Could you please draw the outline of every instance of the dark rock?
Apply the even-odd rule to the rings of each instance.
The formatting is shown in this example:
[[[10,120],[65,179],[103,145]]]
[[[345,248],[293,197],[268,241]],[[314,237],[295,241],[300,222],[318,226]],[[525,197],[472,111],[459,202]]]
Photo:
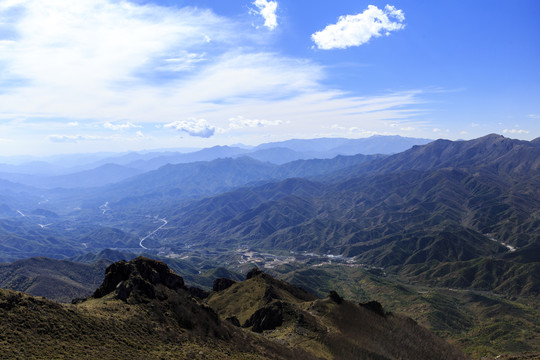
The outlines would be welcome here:
[[[133,296],[136,301],[143,301],[146,299],[154,299],[156,296],[156,285],[162,285],[173,290],[186,289],[183,278],[171,271],[165,263],[143,257],[139,257],[129,262],[123,260],[112,264],[106,269],[105,279],[102,284],[95,292],[93,298],[100,298],[115,291],[116,298],[120,299],[124,301]]]
[[[265,330],[272,330],[282,325],[283,321],[283,305],[281,302],[277,302],[259,309],[244,323],[243,327],[252,327],[252,331],[260,333]]]
[[[201,300],[207,298],[210,294],[209,292],[197,287],[188,287],[187,292],[193,297]]]
[[[105,274],[105,278],[103,282],[99,288],[95,292],[93,296],[96,298],[100,298],[114,291],[120,282],[127,280],[129,277],[129,275],[133,270],[130,264],[128,264],[125,260],[121,260],[121,261],[114,263],[107,267]]]
[[[268,304],[269,303],[273,300],[275,299],[279,299],[279,297],[273,286],[272,287],[271,285],[266,287],[265,292],[263,296],[263,301]]]
[[[236,283],[236,281],[230,279],[224,278],[218,278],[214,280],[213,285],[213,289],[211,289],[215,292],[218,292],[224,290],[228,288]]]
[[[359,303],[359,305],[379,315],[384,317],[385,315],[385,313],[383,307],[379,302],[375,301],[368,301],[370,302],[363,303]]]
[[[263,274],[263,273],[260,269],[256,268],[253,268],[248,272],[246,276],[246,280],[251,279],[251,278],[261,274]]]
[[[232,317],[228,317],[227,316],[226,321],[228,321],[233,325],[238,327],[242,326],[241,325],[237,317],[235,316],[230,316]]]
[[[329,296],[330,300],[331,300],[337,304],[342,304],[344,300],[337,292],[332,290],[331,292],[330,290]]]

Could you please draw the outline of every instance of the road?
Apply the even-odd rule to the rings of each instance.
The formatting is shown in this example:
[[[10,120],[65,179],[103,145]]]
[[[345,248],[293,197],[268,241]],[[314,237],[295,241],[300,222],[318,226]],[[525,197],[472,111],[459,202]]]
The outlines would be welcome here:
[[[149,249],[143,245],[144,240],[153,235],[162,228],[168,223],[166,219],[162,218],[163,219],[158,219],[164,223],[160,225],[160,226],[150,233],[141,239],[139,245],[144,249]]]

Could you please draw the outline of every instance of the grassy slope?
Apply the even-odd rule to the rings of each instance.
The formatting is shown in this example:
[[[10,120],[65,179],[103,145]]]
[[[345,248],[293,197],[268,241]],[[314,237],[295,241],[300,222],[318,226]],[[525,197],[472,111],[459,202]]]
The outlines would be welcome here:
[[[184,329],[176,322],[156,318],[154,308],[159,305],[155,302],[148,305],[128,305],[118,300],[108,299],[93,300],[77,305],[62,305],[47,300],[31,297],[14,291],[0,290],[0,346],[3,358],[48,359],[54,358],[109,359],[129,358],[134,359],[284,359],[306,355],[296,353],[276,344],[271,343],[255,334],[241,332],[224,323],[225,332],[230,332],[226,339],[210,334],[205,335]]]
[[[437,334],[456,344],[474,357],[491,356],[507,353],[533,352],[540,355],[540,327],[538,321],[540,302],[537,296],[519,297],[507,297],[489,292],[481,292],[469,290],[454,290],[410,284],[390,276],[381,276],[381,272],[376,270],[370,271],[339,265],[326,265],[317,267],[294,269],[290,267],[281,269],[280,277],[292,283],[305,287],[320,296],[336,288],[344,297],[357,301],[363,302],[374,299],[382,303],[385,309],[411,317]]]
[[[265,275],[257,275],[217,293],[213,293],[206,302],[223,317],[237,316],[241,324],[260,308],[272,308],[281,307],[283,311],[283,324],[274,329],[263,332],[264,336],[296,348],[304,349],[320,357],[340,359],[415,359],[419,358],[456,359],[465,359],[465,356],[410,319],[395,315],[391,315],[384,317],[351,302],[345,301],[337,303],[329,298],[323,299],[315,299],[299,289]],[[267,314],[269,318],[273,315]]]

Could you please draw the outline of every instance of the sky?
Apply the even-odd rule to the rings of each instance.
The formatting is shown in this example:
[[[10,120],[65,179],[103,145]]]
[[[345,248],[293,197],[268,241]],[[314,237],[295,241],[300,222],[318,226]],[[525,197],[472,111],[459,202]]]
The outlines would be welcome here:
[[[358,138],[381,134],[425,138],[470,139],[493,133],[529,141],[540,135],[540,0],[497,1],[434,0],[430,1],[290,0],[155,0],[0,0],[0,151],[2,155],[36,155],[192,147],[240,144],[252,145],[295,138],[337,137]]]

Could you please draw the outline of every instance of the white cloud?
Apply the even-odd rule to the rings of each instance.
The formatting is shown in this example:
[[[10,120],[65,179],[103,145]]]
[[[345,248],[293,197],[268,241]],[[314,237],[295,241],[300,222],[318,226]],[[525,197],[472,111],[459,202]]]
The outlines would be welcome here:
[[[229,128],[233,129],[252,128],[270,126],[275,126],[283,124],[283,121],[279,120],[270,121],[270,120],[247,119],[242,116],[237,116],[229,119]]]
[[[123,107],[125,102],[138,100],[128,96],[135,93],[152,89],[163,76],[160,72],[169,71],[167,78],[174,79],[181,76],[174,71],[185,71],[204,59],[205,50],[211,51],[206,40],[210,37],[225,46],[229,43],[235,25],[209,11],[192,8],[174,9],[147,4],[143,6],[126,1],[100,0],[21,0],[16,3],[18,11],[8,5],[0,6],[0,17],[9,15],[12,20],[10,31],[16,35],[13,40],[0,42],[0,58],[3,74],[9,78],[24,80],[23,85],[0,97],[0,107],[19,114],[23,108],[26,114],[43,113],[66,118],[73,117],[85,118],[83,114],[98,113],[100,118],[112,107]]]
[[[421,114],[421,91],[391,92],[366,96],[360,96],[327,87],[327,68],[309,60],[287,57],[281,54],[257,51],[260,34],[248,31],[250,24],[236,23],[204,9],[169,7],[114,0],[18,0],[20,11],[11,11],[5,1],[0,1],[0,18],[11,15],[6,30],[16,35],[10,41],[0,41],[0,59],[3,77],[23,80],[16,88],[3,87],[0,96],[0,133],[2,137],[18,140],[17,146],[0,146],[2,152],[28,151],[38,138],[51,152],[65,147],[50,142],[80,142],[76,148],[91,151],[97,143],[83,140],[103,139],[103,148],[119,150],[130,140],[132,145],[138,137],[145,147],[177,146],[178,138],[169,131],[164,131],[163,123],[193,136],[182,139],[185,146],[203,146],[244,141],[251,143],[294,137],[313,136],[318,132],[327,131],[329,124],[338,123],[343,129],[332,129],[344,136],[351,127],[366,128],[383,134],[387,129],[386,121],[407,121]],[[132,137],[111,136],[111,130],[133,130]],[[144,140],[135,134],[137,125],[148,129]],[[84,129],[84,136],[67,131],[76,129],[75,124]],[[246,119],[235,119],[242,113]],[[47,136],[52,133],[64,135]]]
[[[93,136],[75,135],[63,135],[53,134],[55,135],[50,135],[48,136],[48,140],[53,142],[60,143],[76,143],[81,141],[94,140],[104,140],[104,138],[100,137]]]
[[[393,133],[386,132],[382,132],[371,130],[363,129],[356,127],[351,127],[349,130],[349,134],[359,135],[363,137],[368,137],[378,135],[390,135]]]
[[[438,128],[434,128],[432,131],[436,133],[442,132],[442,130]]]
[[[176,71],[184,71],[193,70],[197,64],[206,60],[206,53],[191,53],[186,51],[182,51],[177,57],[164,59],[164,64],[157,68],[161,70]]]
[[[103,126],[108,129],[115,130],[123,130],[131,128],[140,128],[141,126],[133,124],[134,123],[128,122],[121,124],[115,124],[108,122],[106,122]]]
[[[336,24],[327,25],[323,30],[314,33],[311,37],[319,49],[329,50],[330,49],[343,49],[353,46],[359,46],[368,42],[373,37],[378,37],[382,35],[388,36],[390,32],[403,29],[406,25],[402,23],[405,19],[403,11],[387,4],[383,10],[373,5],[369,5],[367,9],[362,13],[355,15],[351,15],[341,16]]]
[[[166,128],[173,128],[179,131],[182,131],[187,133],[191,136],[206,138],[208,138],[214,135],[216,128],[208,123],[205,119],[190,119],[186,121],[175,121],[171,123],[163,125]]]
[[[530,114],[526,116],[529,118],[532,119],[540,119],[540,115],[536,114]]]
[[[341,126],[338,124],[332,124],[334,125],[330,126],[330,129],[339,130],[347,130],[347,128],[343,126]]]
[[[256,0],[252,3],[257,7],[258,11],[254,11],[263,17],[265,21],[264,26],[271,30],[273,30],[278,26],[276,12],[278,5],[277,1]]]
[[[508,134],[529,134],[530,132],[531,131],[520,129],[505,129],[504,128],[503,133]]]

